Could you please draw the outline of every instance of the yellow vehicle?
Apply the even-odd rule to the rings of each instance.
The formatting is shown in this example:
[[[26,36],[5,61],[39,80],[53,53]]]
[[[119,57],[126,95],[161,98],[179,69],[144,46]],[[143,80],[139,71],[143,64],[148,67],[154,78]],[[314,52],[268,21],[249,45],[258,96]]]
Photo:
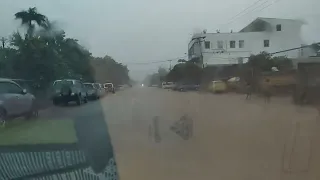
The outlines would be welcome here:
[[[209,90],[214,93],[225,92],[227,90],[227,86],[225,82],[221,81],[212,81],[209,86]]]

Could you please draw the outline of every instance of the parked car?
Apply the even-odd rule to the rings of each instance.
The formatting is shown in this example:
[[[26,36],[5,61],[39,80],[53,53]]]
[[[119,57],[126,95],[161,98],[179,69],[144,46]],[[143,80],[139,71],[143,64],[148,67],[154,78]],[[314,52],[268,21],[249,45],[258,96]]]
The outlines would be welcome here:
[[[176,83],[170,82],[162,82],[162,88],[166,89],[170,89],[174,88],[175,84]]]
[[[174,90],[183,91],[195,91],[199,90],[199,87],[201,87],[197,84],[192,84],[183,83],[176,85],[174,88]]]
[[[176,83],[172,89],[172,90],[177,91],[179,90],[180,83]]]
[[[241,85],[240,77],[233,77],[231,78],[226,81],[227,87],[229,90],[238,90],[240,89],[242,84]]]
[[[88,95],[87,90],[83,83],[81,81],[72,79],[65,79],[63,80],[58,80],[54,81],[53,86],[53,90],[54,90],[53,94],[52,99],[54,105],[58,105],[62,103],[66,105],[70,102],[74,101],[77,105],[81,105],[83,103],[81,102],[87,103],[88,99]]]
[[[94,83],[95,88],[99,91],[98,92],[99,97],[103,97],[106,93],[106,92],[102,84],[98,83]]]
[[[225,92],[227,89],[227,84],[223,81],[217,80],[219,81],[212,81],[209,86],[209,90],[214,93],[218,93]]]
[[[89,99],[98,99],[100,98],[99,89],[94,86],[94,83],[83,83],[87,90],[88,98]]]
[[[21,86],[13,81],[9,79],[0,78],[0,126],[5,126],[6,122],[9,120],[14,118],[23,116],[27,119],[28,119],[39,114],[35,105],[35,100],[36,100],[35,96],[27,92],[26,89],[21,88]]]
[[[106,83],[105,82],[104,87],[107,91],[108,92],[110,92],[115,93],[115,89],[113,83]]]

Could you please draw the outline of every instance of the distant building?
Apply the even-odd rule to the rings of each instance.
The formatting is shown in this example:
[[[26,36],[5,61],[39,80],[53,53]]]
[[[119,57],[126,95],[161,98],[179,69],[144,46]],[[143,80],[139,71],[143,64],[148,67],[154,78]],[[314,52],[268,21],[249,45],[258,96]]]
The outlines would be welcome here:
[[[211,33],[203,32],[198,34],[194,34],[188,45],[188,59],[196,61],[205,66],[207,65],[224,64],[236,64],[246,62],[248,57],[253,54],[258,54],[263,51],[271,53],[303,46],[305,44],[301,38],[301,27],[304,22],[297,20],[269,18],[258,18],[238,32],[224,33],[216,32],[218,33]],[[308,57],[316,53],[310,47],[276,54],[276,56],[286,56],[289,58]]]

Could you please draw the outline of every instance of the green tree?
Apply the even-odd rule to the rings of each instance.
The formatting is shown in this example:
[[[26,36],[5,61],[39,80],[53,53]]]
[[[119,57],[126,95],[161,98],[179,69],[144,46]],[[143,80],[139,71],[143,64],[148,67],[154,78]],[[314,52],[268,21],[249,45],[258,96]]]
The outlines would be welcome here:
[[[105,83],[106,82],[111,82],[117,85],[129,83],[130,79],[128,73],[129,75],[129,71],[127,67],[127,66],[117,62],[111,57],[107,55],[103,58],[99,57],[93,58],[91,62],[93,68],[95,73],[94,77],[97,82]]]
[[[192,62],[188,61],[187,62],[178,64],[174,66],[172,70],[170,71],[166,77],[167,80],[170,81],[177,82],[196,83],[200,83],[201,78],[202,74],[202,68],[201,68],[196,64]]]
[[[280,71],[283,70],[289,70],[293,68],[293,65],[291,60],[284,56],[272,57],[269,53],[265,52],[261,52],[260,54],[255,55],[251,55],[247,63],[248,66],[256,71],[261,72],[266,72],[271,71],[272,67],[277,67]]]
[[[254,70],[263,71],[271,71],[271,68],[275,65],[270,54],[266,52],[262,52],[259,54],[255,55],[251,55],[247,63],[250,67],[256,69]]]
[[[36,8],[30,8],[26,11],[22,11],[15,14],[15,19],[21,19],[23,25],[27,26],[28,30],[27,34],[25,35],[15,31],[8,39],[8,44],[4,46],[0,47],[0,76],[3,77],[32,80],[34,87],[41,90],[48,88],[54,80],[58,79],[71,78],[78,79],[91,82],[96,81],[95,73],[103,72],[100,81],[103,82],[111,81],[117,84],[130,82],[130,80],[127,67],[117,62],[109,56],[105,56],[104,58],[93,57],[89,51],[79,44],[77,39],[70,38],[66,37],[65,32],[57,27],[55,23],[50,21],[43,15],[38,13]],[[101,61],[102,65],[98,64],[98,66],[94,67],[95,63]],[[41,26],[36,30],[36,25]]]
[[[275,66],[276,67],[281,71],[291,70],[293,69],[293,65],[292,60],[291,60],[284,56],[281,56],[277,57],[273,57],[272,60]]]
[[[36,8],[37,7],[32,7],[34,8],[29,8],[28,10],[24,10],[16,13],[15,16],[16,19],[20,19],[22,25],[27,26],[27,29],[28,35],[32,35],[34,31],[35,27],[35,23],[34,25],[35,22],[38,26],[43,27],[47,24],[47,17],[39,13],[38,12]]]

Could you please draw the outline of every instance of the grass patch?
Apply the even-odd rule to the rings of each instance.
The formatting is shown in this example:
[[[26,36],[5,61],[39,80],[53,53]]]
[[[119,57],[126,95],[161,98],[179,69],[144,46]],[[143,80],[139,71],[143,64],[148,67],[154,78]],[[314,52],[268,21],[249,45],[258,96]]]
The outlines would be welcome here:
[[[76,132],[74,128],[74,120],[45,120],[41,119],[33,120],[16,119],[7,124],[5,128],[0,128],[0,146],[9,145],[23,145],[27,144],[29,145],[36,144],[40,144],[69,143],[73,143],[77,142]]]

